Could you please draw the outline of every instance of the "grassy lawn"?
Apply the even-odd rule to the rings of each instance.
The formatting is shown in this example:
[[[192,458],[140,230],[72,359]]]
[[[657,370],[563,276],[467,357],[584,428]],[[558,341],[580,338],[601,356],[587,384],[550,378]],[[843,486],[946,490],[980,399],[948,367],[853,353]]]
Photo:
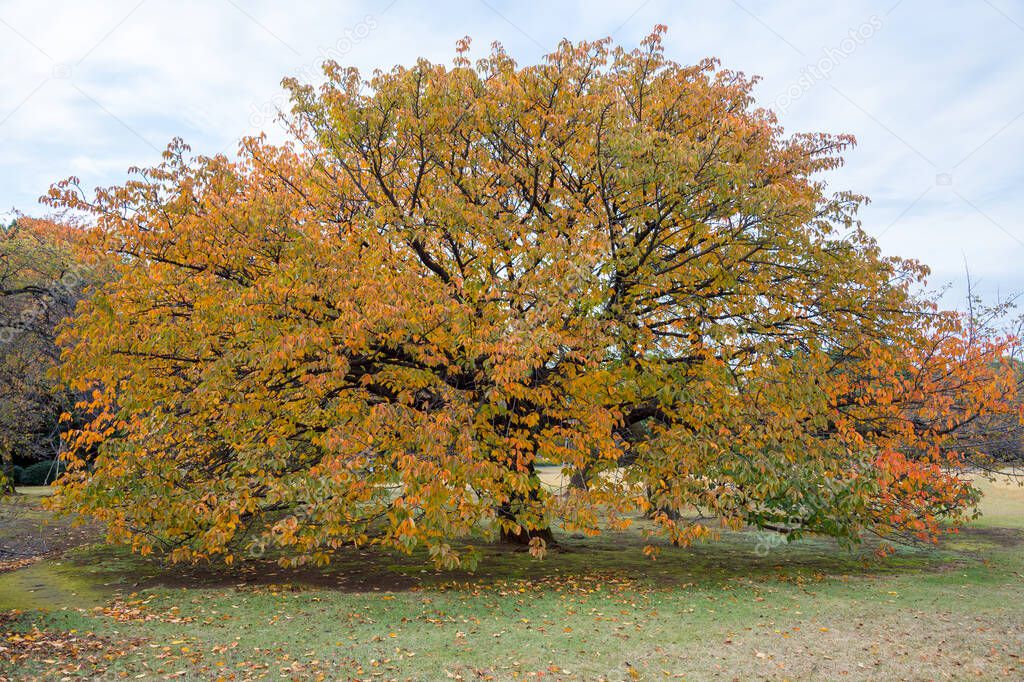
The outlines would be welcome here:
[[[871,542],[851,552],[821,539],[778,545],[753,532],[724,532],[721,541],[683,549],[666,546],[656,562],[644,558],[639,530],[591,538],[561,536],[565,549],[541,561],[493,546],[475,574],[435,572],[421,559],[357,550],[342,553],[328,569],[285,570],[266,560],[231,567],[167,568],[94,542],[61,524],[45,526],[37,495],[21,495],[0,528],[0,547],[17,533],[38,532],[48,543],[41,559],[0,565],[0,678],[205,679],[623,680],[638,679],[1022,679],[1024,670],[1024,490],[1011,483],[985,483],[984,517],[940,547],[905,547],[888,559],[876,559]]]

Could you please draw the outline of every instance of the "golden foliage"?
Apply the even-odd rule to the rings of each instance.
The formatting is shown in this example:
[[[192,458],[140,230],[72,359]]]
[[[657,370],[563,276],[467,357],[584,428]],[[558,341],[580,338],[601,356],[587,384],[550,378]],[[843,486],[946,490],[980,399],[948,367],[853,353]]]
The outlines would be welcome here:
[[[325,562],[334,546],[372,542],[407,550],[424,543],[440,566],[464,565],[474,557],[450,546],[453,539],[500,530],[543,554],[549,524],[595,533],[645,511],[674,542],[686,543],[709,532],[677,512],[695,508],[727,522],[854,539],[866,530],[934,537],[941,519],[966,514],[975,492],[958,473],[957,427],[1002,406],[1014,388],[997,343],[964,338],[959,318],[914,293],[928,271],[916,262],[884,257],[855,220],[861,196],[827,193],[820,174],[839,165],[852,137],[817,134],[784,135],[771,113],[753,106],[750,79],[708,61],[685,67],[664,58],[659,28],[633,51],[597,42],[562,45],[539,64],[520,67],[499,47],[472,66],[463,47],[453,69],[422,61],[370,77],[328,62],[322,89],[286,80],[293,99],[292,142],[280,147],[249,138],[239,159],[188,157],[188,148],[175,141],[162,164],[87,199],[72,178],[51,190],[52,204],[93,213],[96,252],[119,255],[118,276],[84,306],[66,333],[66,377],[92,396],[81,406],[96,415],[90,427],[72,432],[74,446],[57,501],[108,521],[112,536],[142,551],[169,548],[172,559],[234,558],[237,547],[280,547],[295,561]],[[542,459],[556,464],[579,483],[558,496],[542,485],[535,466]]]

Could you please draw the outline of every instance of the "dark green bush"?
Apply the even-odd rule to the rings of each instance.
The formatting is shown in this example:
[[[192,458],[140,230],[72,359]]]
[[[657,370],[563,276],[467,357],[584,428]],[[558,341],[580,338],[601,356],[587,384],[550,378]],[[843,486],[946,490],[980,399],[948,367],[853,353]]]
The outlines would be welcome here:
[[[64,466],[61,462],[57,467],[52,459],[35,463],[23,469],[21,473],[20,481],[16,484],[26,486],[38,486],[51,484],[58,475],[64,471]]]
[[[13,484],[16,485],[21,485],[22,475],[23,477],[24,468],[16,465],[12,467],[10,476]]]

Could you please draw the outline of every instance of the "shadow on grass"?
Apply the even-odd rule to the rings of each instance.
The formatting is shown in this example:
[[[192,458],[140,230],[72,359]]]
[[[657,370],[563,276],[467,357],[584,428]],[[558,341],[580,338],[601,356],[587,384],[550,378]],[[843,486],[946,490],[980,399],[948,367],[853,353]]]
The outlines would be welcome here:
[[[288,585],[295,589],[324,589],[353,592],[481,588],[517,581],[624,579],[655,589],[685,586],[721,586],[736,582],[812,582],[831,576],[867,576],[932,570],[958,560],[954,553],[931,547],[900,547],[895,555],[881,559],[876,553],[878,542],[870,540],[850,550],[829,539],[814,538],[765,546],[762,533],[722,531],[720,539],[683,548],[645,539],[638,528],[594,537],[560,534],[561,549],[540,560],[510,548],[481,542],[470,543],[483,555],[475,571],[435,571],[426,551],[418,550],[408,555],[372,548],[345,548],[334,553],[328,567],[283,568],[271,557],[245,560],[231,566],[215,563],[169,566],[156,557],[139,557],[119,548],[99,544],[74,550],[65,556],[65,564],[111,590],[134,591],[155,588],[210,588]],[[645,557],[642,548],[649,543],[661,549],[656,561]]]
[[[168,565],[159,557],[140,557],[120,548],[98,543],[99,529],[94,525],[72,530],[66,521],[54,522],[28,497],[18,521],[0,530],[0,540],[18,538],[28,546],[44,527],[51,554],[31,568],[0,575],[0,596],[35,590],[91,596],[156,588],[208,588],[277,585],[354,592],[442,589],[453,585],[473,589],[515,581],[619,579],[658,589],[686,585],[712,588],[738,582],[808,582],[836,576],[874,576],[933,572],[1024,546],[1024,529],[968,526],[938,546],[898,546],[895,556],[877,557],[879,541],[871,537],[853,548],[845,548],[829,538],[811,537],[788,543],[780,536],[762,532],[721,530],[719,539],[682,548],[643,535],[651,526],[648,520],[638,518],[630,529],[592,537],[558,532],[560,548],[542,561],[509,547],[477,541],[468,542],[482,557],[475,571],[436,571],[425,549],[406,555],[377,548],[346,548],[336,551],[327,567],[282,568],[273,556],[244,559],[231,566],[215,562],[188,565]],[[657,560],[646,558],[642,548],[651,543],[660,550]]]

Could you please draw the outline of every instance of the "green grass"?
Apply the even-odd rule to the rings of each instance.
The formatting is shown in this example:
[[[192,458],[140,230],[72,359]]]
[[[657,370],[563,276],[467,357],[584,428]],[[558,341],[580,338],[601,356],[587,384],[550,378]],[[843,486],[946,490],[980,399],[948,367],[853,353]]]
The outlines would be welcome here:
[[[425,567],[422,558],[352,550],[324,570],[285,570],[268,563],[171,569],[102,545],[87,547],[0,575],[0,607],[26,610],[8,629],[103,638],[93,654],[72,659],[31,657],[5,673],[15,678],[81,676],[198,679],[496,679],[900,679],[1021,678],[1024,667],[1024,489],[985,483],[984,518],[939,548],[905,548],[886,560],[876,558],[870,544],[851,552],[825,540],[806,540],[755,553],[760,535],[725,532],[719,542],[684,548],[665,547],[656,562],[643,558],[639,531],[590,538],[562,537],[566,550],[539,562],[524,554],[490,547],[476,573],[440,573]]]
[[[50,486],[16,486],[16,492],[21,495],[38,498],[47,496],[51,494],[52,490]]]

